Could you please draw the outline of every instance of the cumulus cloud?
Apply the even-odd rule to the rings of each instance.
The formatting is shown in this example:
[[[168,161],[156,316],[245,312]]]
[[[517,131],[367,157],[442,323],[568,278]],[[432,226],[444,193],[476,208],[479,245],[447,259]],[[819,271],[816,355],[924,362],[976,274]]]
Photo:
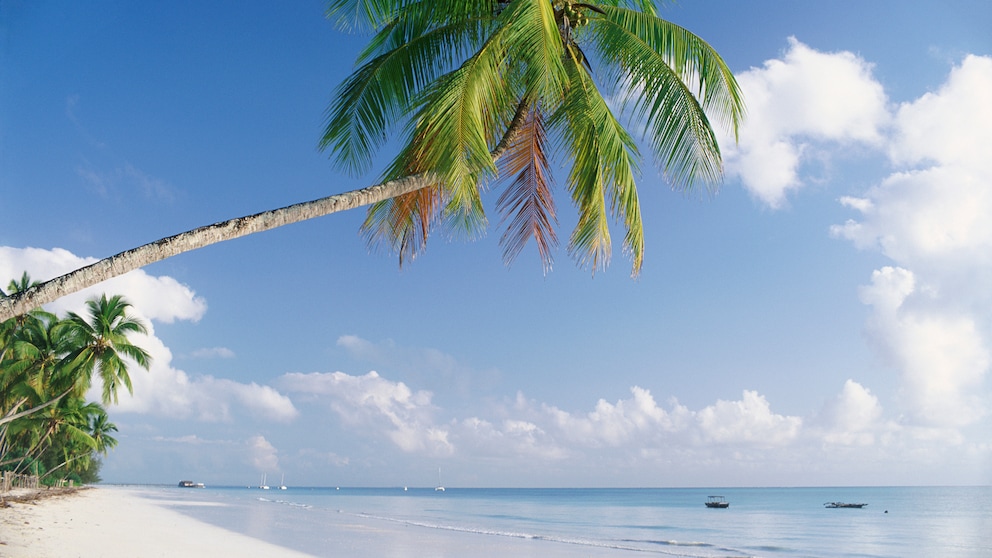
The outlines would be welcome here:
[[[860,248],[876,248],[902,266],[947,280],[956,275],[982,273],[986,277],[992,265],[992,224],[987,218],[992,210],[992,157],[988,157],[988,146],[992,144],[992,110],[981,94],[992,86],[992,58],[969,56],[951,72],[947,82],[938,90],[899,107],[889,154],[892,164],[903,167],[860,197],[845,197],[841,202],[860,213],[862,218],[831,228],[835,235],[850,240]]]
[[[937,91],[923,95],[918,99],[901,105],[897,112],[895,138],[890,153],[894,162],[901,164],[915,164],[931,162],[941,165],[979,166],[988,170],[991,164],[988,148],[992,143],[992,130],[986,124],[992,121],[992,107],[988,102],[988,91],[992,90],[992,57],[967,55],[959,65],[953,68],[946,83]]]
[[[633,439],[642,439],[646,435],[655,436],[659,434],[676,430],[677,426],[684,423],[687,410],[676,404],[670,412],[659,407],[648,390],[636,386],[631,388],[632,398],[611,403],[601,399],[597,402],[593,411],[579,416],[551,406],[542,406],[542,411],[550,420],[556,430],[569,440],[592,446],[618,446],[629,442]]]
[[[86,300],[104,293],[121,294],[146,318],[164,323],[172,323],[177,320],[198,321],[207,310],[206,300],[196,296],[192,289],[167,276],[153,276],[139,269],[63,297],[45,306],[48,310],[60,315],[67,311],[81,311]],[[5,286],[9,279],[19,278],[26,270],[34,281],[46,281],[82,267],[95,263],[98,259],[79,257],[64,249],[17,248],[0,246],[0,278]]]
[[[779,415],[773,413],[767,400],[755,391],[745,390],[740,401],[726,401],[720,400],[698,412],[697,416],[701,433],[706,441],[727,444],[735,444],[742,443],[775,446],[786,444],[796,438],[802,425],[802,418]]]
[[[917,427],[958,428],[971,424],[986,415],[987,379],[989,364],[989,334],[992,323],[986,310],[992,295],[992,222],[986,217],[992,213],[992,159],[988,155],[988,145],[992,144],[992,111],[983,95],[992,85],[992,57],[968,56],[952,70],[945,84],[915,100],[901,104],[896,112],[888,154],[896,170],[861,196],[843,197],[840,202],[860,215],[830,229],[835,236],[851,241],[857,248],[878,250],[897,264],[875,271],[870,284],[861,289],[862,302],[872,308],[866,330],[875,347],[900,372],[902,383],[900,402]]]
[[[456,440],[461,452],[488,458],[504,458],[510,455],[519,458],[535,458],[547,461],[555,461],[565,459],[574,454],[568,447],[557,442],[551,434],[532,421],[508,418],[498,421],[492,421],[477,417],[470,417],[459,421],[452,426],[452,438]]]
[[[214,422],[232,422],[239,412],[262,421],[289,422],[297,417],[298,412],[290,399],[273,388],[252,382],[247,384],[208,375],[192,377],[186,372],[173,366],[171,352],[156,336],[152,335],[136,342],[151,353],[153,360],[148,372],[135,367],[131,373],[134,390],[134,395],[122,394],[114,412],[146,414],[166,417]]]
[[[119,404],[112,411],[212,421],[230,421],[235,406],[262,420],[286,422],[296,417],[297,411],[289,399],[272,388],[253,383],[247,384],[210,377],[192,378],[185,372],[172,366],[172,351],[155,335],[155,322],[171,323],[177,320],[198,321],[206,311],[206,302],[188,287],[167,276],[152,276],[141,270],[136,270],[45,305],[47,309],[59,315],[68,311],[85,312],[85,300],[104,293],[121,294],[132,304],[131,313],[146,324],[149,334],[135,336],[134,342],[147,350],[153,358],[149,372],[134,366],[130,372],[135,394],[130,395],[125,391],[119,393]],[[79,257],[63,249],[12,248],[0,246],[0,277],[19,278],[26,269],[33,280],[46,280],[94,262],[92,258]],[[98,398],[100,387],[97,379],[90,398]],[[214,350],[222,356],[227,349]]]
[[[358,376],[336,373],[285,374],[277,384],[301,403],[308,403],[302,413],[331,412],[357,437],[388,440],[399,452],[432,458],[445,457],[518,467],[520,463],[567,463],[570,469],[594,462],[596,466],[643,471],[646,464],[704,477],[729,465],[743,472],[740,482],[772,482],[777,474],[764,468],[795,472],[796,467],[808,468],[813,462],[820,471],[859,460],[874,464],[920,458],[921,451],[931,461],[939,460],[948,447],[980,454],[988,450],[968,445],[949,428],[887,418],[878,397],[858,381],[848,380],[818,409],[803,417],[780,413],[765,396],[754,390],[743,390],[740,397],[691,409],[672,397],[660,405],[649,389],[633,385],[628,396],[616,400],[598,399],[587,410],[567,410],[550,403],[529,399],[521,392],[511,399],[477,406],[469,412],[439,407],[432,402],[433,394],[371,372]],[[880,307],[897,310],[905,306],[901,299],[911,286],[894,282],[893,289],[877,292]]]
[[[549,404],[532,401],[519,394],[510,408],[504,410],[502,420],[492,421],[477,417],[461,420],[452,427],[452,437],[460,451],[482,452],[488,455],[522,455],[554,460],[593,454],[605,450],[641,455],[652,452],[701,451],[718,447],[750,448],[756,450],[772,447],[787,447],[801,436],[803,419],[774,413],[766,399],[755,391],[744,391],[739,401],[720,401],[694,412],[673,398],[665,408],[657,403],[649,390],[634,385],[630,390],[632,396],[612,403],[600,398],[589,412],[570,412]]]
[[[876,442],[879,431],[888,428],[880,422],[883,411],[878,399],[871,391],[854,380],[848,379],[840,392],[826,403],[818,415],[815,426],[821,429],[823,443],[845,446],[870,446]]]
[[[824,145],[862,145],[881,146],[882,132],[890,118],[883,86],[873,78],[871,64],[849,52],[825,53],[814,50],[794,38],[789,38],[789,47],[781,59],[768,60],[761,68],[753,68],[736,76],[746,100],[748,115],[740,131],[737,145],[728,136],[722,139],[728,176],[737,176],[751,194],[772,208],[783,207],[789,192],[800,188],[804,182],[799,172],[804,163],[829,157]]]
[[[261,435],[252,437],[246,441],[246,447],[248,455],[253,466],[256,470],[264,472],[279,469],[278,453],[275,447]]]
[[[457,455],[491,459],[537,459],[547,461],[583,459],[605,455],[638,459],[667,459],[676,454],[697,462],[728,457],[758,463],[772,451],[781,456],[799,451],[811,460],[824,457],[818,453],[838,447],[877,448],[896,446],[910,439],[923,439],[936,432],[928,442],[953,445],[961,438],[946,437],[946,429],[897,424],[883,418],[883,409],[877,397],[866,387],[851,379],[816,412],[805,418],[775,412],[766,397],[753,390],[744,390],[737,400],[720,400],[693,411],[674,398],[660,406],[649,390],[634,385],[628,397],[612,402],[600,398],[587,412],[571,412],[545,402],[530,400],[520,393],[508,404],[479,409],[469,416],[442,418],[447,411],[431,404],[431,392],[413,390],[401,382],[391,381],[374,372],[359,376],[337,373],[286,374],[278,382],[283,389],[327,407],[360,435],[383,436],[404,452],[432,456]]]
[[[935,302],[934,292],[917,286],[916,278],[910,270],[887,267],[873,273],[872,284],[861,288],[861,300],[873,309],[867,329],[878,349],[900,372],[903,380],[901,394],[910,415],[923,426],[965,426],[983,416],[986,411],[979,389],[988,370],[990,357],[986,344],[973,319],[967,315],[954,313]]]
[[[352,376],[342,372],[326,373],[291,373],[283,376],[278,383],[287,391],[306,395],[324,402],[344,420],[351,424],[382,429],[396,446],[407,452],[425,452],[441,455],[450,454],[452,447],[448,440],[448,432],[446,428],[434,425],[432,416],[436,410],[431,402],[432,394],[424,390],[414,392],[402,382],[395,382],[382,378],[374,370],[362,376]]]

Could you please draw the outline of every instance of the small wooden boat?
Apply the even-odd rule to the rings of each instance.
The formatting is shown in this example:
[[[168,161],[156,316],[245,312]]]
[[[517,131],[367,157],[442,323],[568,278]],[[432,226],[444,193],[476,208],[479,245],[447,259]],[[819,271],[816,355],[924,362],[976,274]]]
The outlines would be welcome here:
[[[823,504],[827,508],[856,508],[861,509],[869,504],[863,503],[855,503],[833,502],[828,502]]]
[[[729,508],[729,502],[727,502],[723,496],[709,496],[705,503],[706,507],[713,508]]]

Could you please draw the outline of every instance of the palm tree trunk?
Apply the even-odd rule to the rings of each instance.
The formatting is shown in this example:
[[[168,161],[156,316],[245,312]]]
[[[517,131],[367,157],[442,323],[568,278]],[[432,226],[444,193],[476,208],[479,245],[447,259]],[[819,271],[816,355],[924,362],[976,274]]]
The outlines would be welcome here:
[[[379,202],[424,188],[432,183],[430,175],[425,173],[401,178],[365,188],[201,227],[128,250],[9,296],[0,297],[0,322],[25,313],[37,307],[111,278],[179,254],[231,239],[322,216]],[[497,161],[509,147],[529,112],[530,101],[525,98],[519,104],[515,115],[501,141],[492,152],[493,160]]]
[[[74,389],[74,387],[70,387],[69,389],[56,397],[40,405],[20,412],[14,413],[17,408],[26,401],[26,398],[22,398],[16,405],[12,407],[9,413],[0,418],[0,425],[4,425],[21,417],[26,416],[35,412],[46,408],[57,403]]]

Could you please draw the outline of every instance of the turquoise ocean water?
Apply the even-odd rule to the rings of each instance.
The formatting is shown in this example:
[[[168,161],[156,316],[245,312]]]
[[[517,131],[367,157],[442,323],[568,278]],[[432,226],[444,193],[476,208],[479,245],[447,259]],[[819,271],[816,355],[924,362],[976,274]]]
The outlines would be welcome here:
[[[328,526],[360,521],[367,528],[369,538],[412,537],[425,542],[420,554],[401,544],[393,553],[389,541],[377,540],[376,552],[391,555],[453,556],[458,554],[430,541],[456,536],[488,548],[512,541],[534,541],[533,555],[626,557],[651,556],[709,557],[992,557],[992,487],[740,488],[704,489],[449,489],[442,493],[429,488],[290,488],[286,490],[263,490],[240,487],[185,489],[169,487],[145,487],[151,497],[170,501],[176,509],[195,518],[317,556],[340,555],[347,552],[329,546],[336,530]],[[722,495],[731,503],[728,509],[708,509],[703,504],[708,495]],[[827,509],[822,504],[833,501],[868,503],[864,509]],[[517,544],[514,552],[530,554],[529,546]],[[362,556],[360,544],[352,554]]]

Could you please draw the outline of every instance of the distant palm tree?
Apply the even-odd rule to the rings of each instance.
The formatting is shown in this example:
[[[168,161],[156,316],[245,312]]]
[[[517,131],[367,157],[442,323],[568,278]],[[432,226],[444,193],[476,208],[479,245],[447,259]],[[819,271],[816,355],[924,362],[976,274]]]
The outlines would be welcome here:
[[[34,286],[38,285],[40,283],[32,280],[28,272],[25,270],[19,280],[11,279],[8,285],[8,291],[11,293],[23,292]],[[0,291],[1,295],[4,291]]]
[[[20,296],[33,288],[41,286],[40,282],[31,280],[29,273],[25,270],[19,280],[11,279],[8,285],[6,294],[0,289],[0,297],[15,296]],[[23,313],[15,317],[14,323],[7,324],[10,327],[17,327],[25,323],[27,317],[27,313]],[[0,354],[0,360],[2,360],[2,354]]]
[[[376,33],[360,58],[362,65],[338,90],[321,144],[346,169],[362,171],[398,123],[410,129],[407,144],[376,186],[198,228],[127,251],[0,300],[0,321],[72,292],[176,254],[225,240],[373,203],[363,228],[371,242],[396,250],[403,261],[421,251],[430,233],[441,223],[472,234],[486,226],[480,192],[499,171],[514,179],[496,204],[509,224],[502,240],[506,260],[511,260],[531,237],[535,239],[546,269],[551,265],[555,219],[548,154],[557,148],[572,162],[566,183],[580,218],[568,245],[577,262],[595,269],[607,264],[610,254],[609,217],[619,220],[625,231],[623,244],[637,274],[643,261],[643,230],[635,180],[640,155],[623,119],[634,121],[674,186],[716,181],[721,175],[721,155],[706,111],[725,119],[736,133],[744,107],[732,73],[711,46],[684,29],[658,17],[652,0],[568,2],[556,0],[331,0],[327,14],[343,25],[368,27]]]
[[[99,453],[106,455],[109,450],[115,448],[118,442],[117,439],[110,435],[111,432],[117,432],[118,428],[115,424],[109,421],[109,417],[105,409],[97,405],[89,414],[89,434],[95,443],[95,450]]]
[[[121,384],[131,393],[133,389],[125,356],[146,370],[152,361],[147,351],[131,342],[127,335],[135,333],[148,333],[145,325],[139,320],[126,315],[130,304],[119,294],[108,299],[104,294],[100,298],[87,301],[88,319],[70,312],[65,322],[65,328],[75,347],[61,360],[68,370],[83,370],[83,386],[88,387],[94,373],[98,373],[103,383],[102,398],[104,404],[118,401],[117,391]]]

